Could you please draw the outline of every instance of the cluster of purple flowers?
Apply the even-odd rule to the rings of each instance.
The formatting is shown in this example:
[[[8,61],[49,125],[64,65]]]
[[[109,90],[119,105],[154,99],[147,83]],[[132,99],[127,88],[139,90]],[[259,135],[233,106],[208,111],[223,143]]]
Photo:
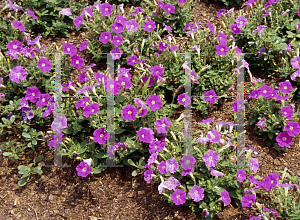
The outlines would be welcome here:
[[[280,100],[284,101],[290,97],[289,93],[293,90],[291,83],[287,79],[287,81],[279,83],[279,87],[278,90],[274,89],[267,85],[264,85],[257,89],[252,91],[248,98],[251,98],[258,99],[260,95],[266,98],[267,99],[272,99],[274,98],[276,102]],[[300,124],[291,120],[294,115],[294,113],[293,109],[289,106],[282,106],[281,109],[282,116],[285,116],[287,120],[287,125],[283,128],[288,131],[286,132],[280,132],[280,134],[276,137],[276,141],[277,141],[279,146],[282,147],[288,147],[292,144],[292,140],[293,140],[292,136],[298,135],[300,131]],[[262,130],[266,130],[266,124],[267,120],[266,118],[262,118],[256,125]],[[284,96],[283,97],[280,93],[284,94]],[[298,57],[299,61],[300,63],[300,59]],[[299,66],[295,67],[299,68]],[[294,62],[293,59],[292,62]]]

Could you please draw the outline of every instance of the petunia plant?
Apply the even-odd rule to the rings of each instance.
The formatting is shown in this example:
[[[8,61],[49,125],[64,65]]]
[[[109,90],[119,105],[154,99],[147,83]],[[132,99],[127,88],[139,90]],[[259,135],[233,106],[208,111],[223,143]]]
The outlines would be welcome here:
[[[246,103],[247,109],[250,109],[250,115],[248,127],[256,122],[256,126],[254,129],[256,133],[263,137],[263,141],[267,140],[269,144],[273,145],[275,149],[279,151],[284,150],[292,144],[293,136],[298,135],[300,130],[299,119],[299,106],[297,109],[294,103],[290,102],[297,88],[293,88],[290,81],[280,82],[279,86],[271,87],[263,83],[263,81],[258,81],[254,76],[253,78],[250,72],[251,83],[252,81],[251,93],[248,97],[249,101],[251,99],[250,104]]]
[[[193,7],[191,7],[196,1],[176,0],[168,0],[166,1],[143,1],[141,4],[142,8],[145,9],[145,13],[151,17],[151,19],[161,26],[164,25],[168,26],[171,31],[173,31],[174,35],[182,37],[182,30],[187,23],[191,21]]]

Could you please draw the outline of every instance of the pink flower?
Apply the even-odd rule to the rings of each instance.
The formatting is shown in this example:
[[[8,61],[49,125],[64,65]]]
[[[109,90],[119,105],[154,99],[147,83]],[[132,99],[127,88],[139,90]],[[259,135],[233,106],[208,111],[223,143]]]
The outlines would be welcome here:
[[[17,21],[12,21],[12,24],[14,28],[18,29],[23,32],[25,31],[25,28],[23,24],[21,23],[23,22]]]
[[[88,164],[83,161],[76,167],[76,171],[78,172],[78,176],[87,177],[87,174],[88,176],[91,172],[92,174],[92,169]]]
[[[77,68],[77,69],[81,69],[84,65],[84,61],[80,56],[76,55],[75,55],[71,57],[71,65]]]
[[[51,61],[45,58],[40,58],[38,63],[37,64],[37,65],[41,70],[43,73],[53,70],[52,69]]]

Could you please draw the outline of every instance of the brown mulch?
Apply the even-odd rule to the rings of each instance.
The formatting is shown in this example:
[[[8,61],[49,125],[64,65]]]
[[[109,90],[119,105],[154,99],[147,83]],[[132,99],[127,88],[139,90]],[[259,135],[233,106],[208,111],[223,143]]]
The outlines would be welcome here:
[[[63,156],[63,164],[72,166],[64,168],[42,167],[43,175],[34,175],[24,187],[19,187],[17,183],[21,176],[18,172],[17,165],[27,165],[33,161],[33,155],[26,155],[22,152],[19,160],[11,160],[0,155],[0,203],[1,207],[0,216],[5,219],[111,219],[205,219],[201,213],[194,213],[187,207],[171,205],[158,194],[158,185],[153,181],[148,185],[144,179],[143,173],[145,169],[141,170],[135,178],[130,175],[134,167],[123,166],[123,168],[109,168],[100,174],[90,175],[86,178],[78,177],[75,169],[79,162]],[[300,177],[298,157],[299,138],[294,140],[293,145],[284,152],[278,152],[261,140],[254,132],[252,126],[245,134],[245,145],[249,144],[259,151],[259,155],[251,154],[259,160],[260,167],[257,174],[264,178],[268,174],[287,168],[291,175]],[[213,118],[215,122],[221,120],[228,122],[234,122],[233,114],[226,114],[231,108],[234,100],[224,102],[224,104],[210,110],[208,115],[202,116],[196,111],[192,112],[193,132],[204,128],[195,124],[207,118]],[[207,21],[220,27],[220,19],[215,14],[222,8],[231,9],[220,4],[207,4],[200,1],[193,12],[193,21],[200,21],[205,28]],[[214,219],[247,219],[256,212],[249,208],[238,208],[233,205],[229,205],[221,212],[216,215]],[[77,32],[70,32],[71,38],[55,37],[43,37],[40,43],[49,46],[54,42],[59,47],[67,41],[73,44],[78,48],[82,41],[85,40],[82,36],[85,30]],[[53,150],[49,151],[47,146],[38,141],[36,149],[37,155],[44,155],[43,164],[48,165],[53,165]],[[0,136],[0,143],[12,140],[25,143],[25,138],[17,138],[15,134]],[[92,55],[78,50],[78,54],[82,57],[87,65],[93,64]],[[180,45],[185,45],[189,37],[175,38]],[[171,118],[178,118],[184,110],[182,105]],[[76,70],[71,76],[72,81],[78,82],[79,71]],[[44,131],[52,129],[48,127],[32,126],[39,131]],[[104,70],[101,66],[93,67],[94,72]],[[245,75],[246,87],[250,84],[249,76]],[[131,4],[126,4],[125,11],[129,9]],[[266,78],[267,85],[271,85],[270,79]],[[246,113],[246,124],[249,113]],[[18,133],[21,133],[21,129],[17,129]],[[258,77],[254,72],[253,76]]]

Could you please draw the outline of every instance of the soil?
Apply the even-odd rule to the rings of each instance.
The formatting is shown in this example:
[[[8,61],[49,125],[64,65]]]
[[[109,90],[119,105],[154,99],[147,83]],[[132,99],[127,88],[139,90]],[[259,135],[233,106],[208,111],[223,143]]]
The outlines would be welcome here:
[[[16,168],[20,165],[27,165],[33,161],[34,154],[25,155],[28,150],[21,153],[19,160],[12,160],[0,154],[0,202],[1,208],[0,213],[1,219],[89,219],[93,220],[102,219],[205,219],[202,213],[194,213],[187,207],[171,205],[158,194],[158,185],[153,180],[149,185],[145,182],[143,173],[146,169],[141,170],[135,178],[131,176],[134,167],[125,166],[121,168],[115,168],[111,167],[99,174],[91,175],[85,178],[78,176],[75,168],[80,162],[63,156],[63,164],[71,167],[48,167],[44,165],[53,165],[53,151],[39,140],[36,149],[36,155],[44,155],[44,159],[40,164],[43,171],[43,175],[33,175],[24,187],[20,187],[17,183],[21,176]],[[249,144],[260,153],[256,155],[252,152],[252,157],[257,158],[260,165],[257,174],[264,178],[270,173],[282,174],[278,172],[286,167],[291,175],[300,177],[299,150],[300,140],[299,135],[295,138],[292,145],[283,153],[275,150],[254,133],[254,126],[250,126],[245,135],[245,145]],[[234,100],[210,109],[208,116],[201,116],[198,111],[192,111],[193,132],[204,128],[195,124],[207,118],[213,118],[215,122],[221,120],[228,122],[234,122],[233,114],[224,114],[229,110],[233,112],[231,108]],[[209,22],[220,27],[220,18],[216,18],[216,12],[223,8],[231,9],[220,4],[207,4],[200,1],[193,12],[193,21],[204,23]],[[217,214],[214,219],[249,219],[249,216],[256,213],[252,208],[238,208],[231,204],[224,207],[223,211]],[[70,39],[58,37],[54,38],[48,37],[43,37],[40,42],[45,45],[50,46],[54,41],[59,48],[66,40],[78,47],[84,39],[82,35],[84,31],[70,33]],[[0,143],[12,141],[26,143],[25,138],[19,138],[14,134],[0,136]],[[93,61],[90,54],[78,50],[78,54],[83,58],[86,64],[90,65]],[[50,125],[31,125],[30,127],[43,132],[51,130]],[[177,119],[184,110],[182,105],[171,118]],[[78,83],[79,71],[75,71],[71,79]],[[246,75],[245,82],[246,88],[250,83],[250,77]],[[190,38],[183,38],[176,41],[184,44]],[[93,67],[93,72],[102,71],[103,67]],[[266,80],[266,85],[271,85],[271,79],[260,77]],[[245,124],[250,113],[246,111],[245,118]],[[125,4],[125,11],[130,8],[131,4]],[[22,130],[18,128],[16,133],[20,134]],[[258,74],[252,73],[254,77],[259,78]],[[284,183],[288,183],[285,179]]]

